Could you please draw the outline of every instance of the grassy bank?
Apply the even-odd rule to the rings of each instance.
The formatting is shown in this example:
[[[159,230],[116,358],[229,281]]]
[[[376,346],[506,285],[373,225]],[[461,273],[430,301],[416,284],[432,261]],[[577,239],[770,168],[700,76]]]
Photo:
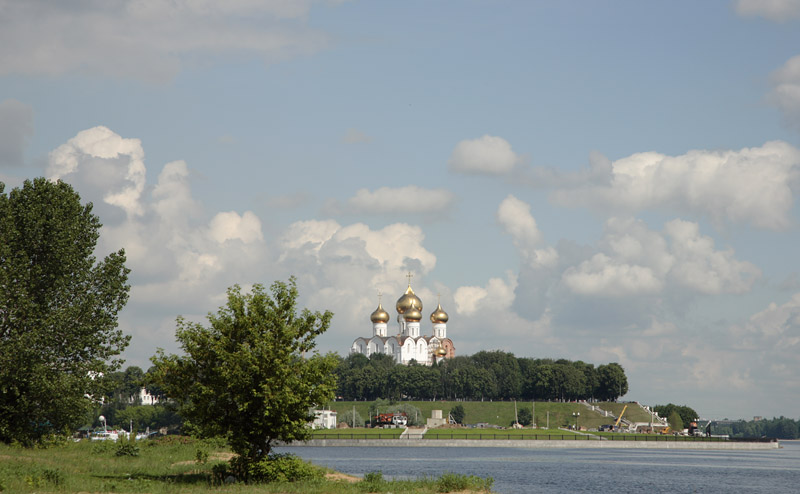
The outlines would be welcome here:
[[[401,481],[385,481],[379,473],[370,474],[360,479],[319,469],[320,478],[303,482],[248,485],[236,483],[216,485],[212,473],[213,465],[224,464],[232,455],[227,449],[218,444],[171,436],[164,441],[150,440],[137,443],[138,451],[135,455],[117,456],[118,445],[111,442],[70,442],[45,449],[31,449],[0,444],[0,491],[5,493],[52,492],[108,493],[113,492],[148,493],[306,493],[314,492],[348,493],[379,492],[408,493],[425,493],[467,491],[483,491],[491,486],[491,481],[465,475],[445,474],[438,478]]]
[[[443,410],[444,417],[456,405],[463,405],[465,412],[465,424],[487,423],[507,428],[514,420],[514,402],[490,401],[481,402],[471,401],[412,401],[402,403],[409,403],[420,409],[423,424],[434,409]],[[535,421],[538,427],[549,427],[553,429],[575,425],[576,418],[574,414],[579,413],[578,422],[581,427],[596,428],[601,425],[615,422],[611,417],[604,417],[601,413],[591,410],[583,404],[575,403],[536,402],[534,407],[531,402],[517,402],[517,409],[527,408],[535,410]],[[340,401],[327,404],[329,408],[341,414],[354,408],[364,419],[368,419],[371,402],[357,401]],[[637,421],[646,422],[650,418],[637,404],[631,404],[625,412],[625,417]],[[617,415],[625,405],[621,403],[594,403],[601,408]]]

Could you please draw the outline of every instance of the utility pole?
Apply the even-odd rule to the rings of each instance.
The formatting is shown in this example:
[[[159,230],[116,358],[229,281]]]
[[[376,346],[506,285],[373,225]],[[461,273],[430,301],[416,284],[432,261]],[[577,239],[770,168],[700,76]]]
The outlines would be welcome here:
[[[535,409],[535,401],[532,401],[532,428],[536,428]]]
[[[549,431],[549,409],[547,412],[547,418],[546,427]]]

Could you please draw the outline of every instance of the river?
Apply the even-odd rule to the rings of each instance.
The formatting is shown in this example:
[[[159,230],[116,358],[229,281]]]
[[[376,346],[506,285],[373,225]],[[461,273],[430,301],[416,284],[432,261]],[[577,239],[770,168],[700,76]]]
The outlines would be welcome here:
[[[346,473],[361,476],[368,472],[381,471],[386,478],[411,478],[419,476],[437,476],[445,472],[477,475],[494,479],[493,491],[504,494],[588,492],[595,493],[639,492],[656,493],[800,493],[800,442],[785,441],[778,450],[734,451],[712,451],[617,449],[559,449],[398,447],[299,447],[279,448],[283,452],[291,452],[315,463]]]

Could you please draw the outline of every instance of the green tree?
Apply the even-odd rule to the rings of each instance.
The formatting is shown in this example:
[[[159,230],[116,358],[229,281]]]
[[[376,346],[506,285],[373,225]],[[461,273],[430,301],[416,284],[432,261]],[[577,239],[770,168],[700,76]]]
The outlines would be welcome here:
[[[78,194],[66,183],[37,178],[6,194],[4,184],[0,183],[0,441],[7,442],[14,440],[30,444],[51,433],[68,431],[84,422],[92,405],[87,396],[103,396],[101,376],[119,368],[120,361],[111,360],[126,347],[130,339],[117,328],[117,316],[127,301],[129,289],[124,251],[112,253],[98,262],[94,255],[101,225],[99,218],[92,213],[92,203],[83,205]]]
[[[598,366],[597,371],[597,376],[598,382],[596,396],[600,401],[613,401],[624,395],[628,392],[628,383],[623,367],[617,363],[613,362],[608,364]]]
[[[349,427],[364,427],[365,421],[358,411],[351,409],[347,409],[342,413],[337,415],[337,421],[340,423],[345,423]]]
[[[518,423],[523,426],[527,426],[531,425],[533,420],[532,415],[532,411],[526,407],[522,407],[524,408],[519,409],[517,413],[517,417]]]
[[[336,387],[334,370],[339,362],[335,355],[306,355],[314,350],[316,337],[329,328],[332,312],[312,312],[305,308],[298,316],[296,304],[298,293],[294,277],[287,283],[277,281],[271,285],[269,294],[261,284],[254,285],[250,294],[243,294],[239,286],[228,289],[228,301],[217,313],[208,315],[208,327],[178,318],[176,337],[185,355],[166,355],[161,349],[152,359],[166,395],[178,401],[180,414],[192,430],[201,437],[223,437],[240,458],[233,467],[253,468],[267,458],[275,441],[306,440],[309,436],[310,408],[331,401]]]
[[[670,426],[674,431],[681,431],[684,427],[684,423],[679,413],[675,410],[669,414],[667,419]]]
[[[463,405],[459,404],[453,407],[449,412],[454,421],[459,424],[463,424],[465,417],[465,411]]]

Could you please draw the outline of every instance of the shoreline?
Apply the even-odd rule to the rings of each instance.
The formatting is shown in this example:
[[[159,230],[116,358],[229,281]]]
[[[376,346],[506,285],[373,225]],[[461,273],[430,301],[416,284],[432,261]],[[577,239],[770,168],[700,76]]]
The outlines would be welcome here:
[[[475,448],[480,447],[516,448],[533,449],[656,449],[689,450],[771,450],[781,448],[779,441],[771,442],[737,442],[643,441],[600,441],[540,440],[499,440],[491,439],[415,440],[379,439],[313,439],[304,443],[296,442],[281,445],[281,447],[463,447]]]

